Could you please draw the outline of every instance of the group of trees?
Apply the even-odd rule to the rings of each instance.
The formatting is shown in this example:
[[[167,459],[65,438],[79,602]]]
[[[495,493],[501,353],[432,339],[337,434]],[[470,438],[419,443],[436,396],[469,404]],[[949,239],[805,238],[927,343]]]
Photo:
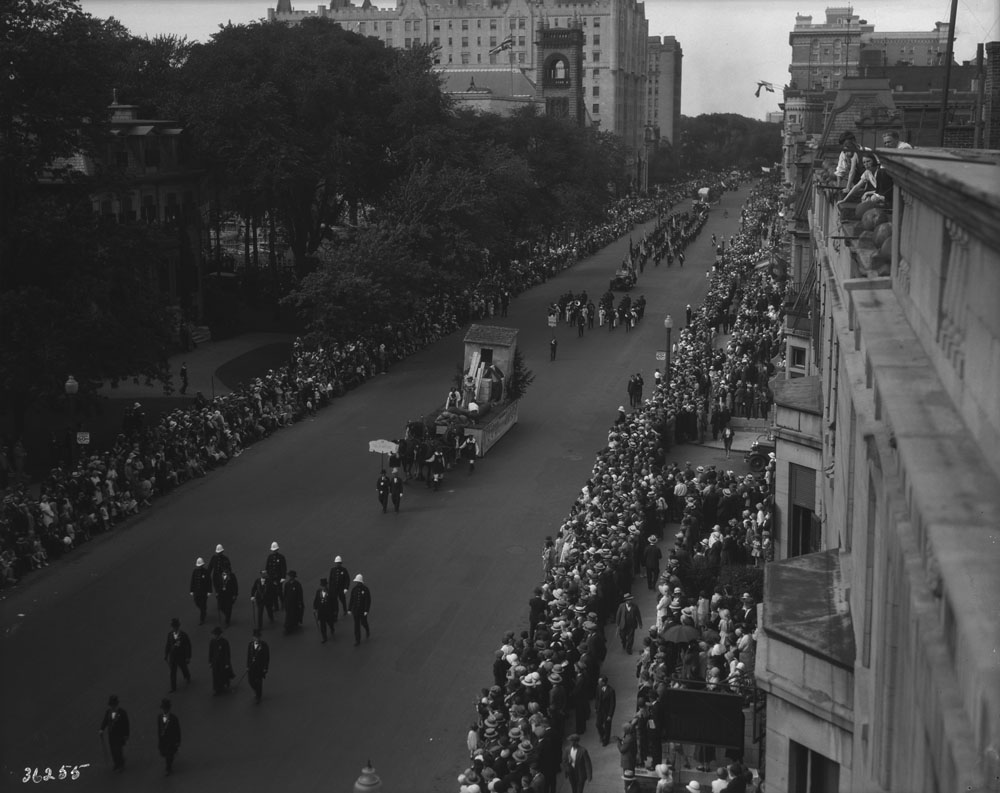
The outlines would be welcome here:
[[[102,381],[129,375],[166,380],[171,317],[164,297],[138,264],[157,260],[156,229],[104,223],[92,213],[92,194],[129,183],[109,157],[111,99],[141,107],[141,117],[175,119],[184,127],[189,163],[202,173],[200,212],[208,226],[229,214],[268,238],[273,275],[275,243],[288,247],[294,263],[295,287],[286,298],[318,335],[339,335],[409,308],[441,287],[461,288],[479,278],[484,265],[512,260],[518,241],[544,239],[557,228],[581,228],[598,217],[611,198],[625,190],[625,152],[614,134],[570,125],[528,109],[506,118],[455,109],[441,90],[429,47],[397,50],[318,18],[293,26],[271,23],[223,26],[208,42],[193,44],[173,36],[139,39],[114,20],[93,19],[73,0],[11,0],[0,7],[0,33],[7,60],[0,97],[0,334],[18,343],[0,345],[0,398],[18,413],[28,405],[61,392],[64,379],[72,373],[86,392]],[[757,154],[748,129],[727,117],[723,126],[683,129],[679,154],[668,166],[711,164],[741,149],[740,165]],[[93,167],[80,169],[81,155]]]
[[[81,156],[98,154],[106,144],[112,88],[156,84],[156,74],[176,66],[170,61],[178,42],[137,39],[115,21],[93,19],[70,0],[14,0],[0,5],[0,37],[5,55],[0,84],[0,340],[0,407],[15,417],[14,430],[19,431],[26,409],[61,394],[68,375],[75,375],[85,389],[96,381],[134,374],[164,380],[170,329],[163,300],[149,288],[136,264],[156,254],[147,228],[103,225],[92,213],[90,195],[95,186],[117,178],[107,168],[87,174]]]
[[[614,136],[576,128],[531,112],[507,119],[456,112],[440,89],[428,47],[397,51],[321,19],[295,26],[265,23],[222,27],[208,42],[194,45],[176,37],[136,38],[114,20],[98,20],[83,12],[76,0],[12,0],[0,9],[0,31],[7,61],[0,90],[0,334],[17,343],[0,346],[0,395],[3,408],[21,414],[28,405],[59,395],[68,373],[75,375],[85,393],[100,382],[129,375],[166,380],[171,317],[165,300],[140,266],[158,257],[156,229],[103,222],[93,214],[91,195],[128,184],[128,176],[108,160],[111,98],[140,107],[140,117],[176,119],[183,126],[190,163],[203,173],[200,208],[206,225],[234,215],[292,252],[298,288],[289,298],[318,333],[336,334],[410,306],[432,290],[471,283],[486,261],[512,257],[514,241],[543,235],[556,226],[586,224],[621,185],[623,151]],[[333,237],[330,230],[347,226],[356,233]],[[320,247],[336,246],[332,256],[316,257]]]
[[[671,176],[700,169],[721,170],[766,167],[781,159],[781,125],[761,121],[734,114],[704,114],[696,117],[681,116],[675,145],[665,144],[651,161],[651,181],[664,181]]]

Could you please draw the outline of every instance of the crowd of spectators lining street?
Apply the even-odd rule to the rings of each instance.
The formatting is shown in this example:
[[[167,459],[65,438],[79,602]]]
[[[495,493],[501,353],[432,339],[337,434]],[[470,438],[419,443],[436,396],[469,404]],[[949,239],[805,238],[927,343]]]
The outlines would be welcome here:
[[[504,633],[493,662],[492,683],[476,697],[476,718],[468,732],[469,765],[458,777],[459,793],[554,792],[558,774],[563,772],[568,735],[584,733],[594,711],[602,746],[608,746],[615,731],[625,791],[638,790],[636,768],[652,770],[670,791],[673,762],[709,769],[715,753],[699,747],[692,758],[678,745],[663,747],[666,687],[698,687],[752,697],[757,614],[753,595],[719,585],[724,570],[741,566],[762,567],[772,559],[771,532],[774,460],[757,476],[666,462],[671,426],[680,442],[705,432],[697,420],[712,408],[738,412],[735,396],[741,383],[766,384],[780,333],[783,290],[768,271],[756,267],[763,255],[762,244],[778,207],[776,184],[756,187],[744,207],[740,232],[714,266],[706,299],[680,334],[669,385],[664,382],[632,413],[620,411],[588,479],[555,537],[545,538],[541,582],[528,602],[528,629]],[[637,710],[608,722],[598,695],[602,664],[609,652],[631,652],[631,639],[622,632],[621,608],[637,579],[658,591],[656,615],[648,615],[637,664]],[[735,759],[719,772],[733,790],[745,790],[750,773]],[[677,524],[662,573],[660,540],[669,525]],[[616,626],[622,647],[609,649]],[[730,337],[720,349],[714,341],[725,330]],[[610,681],[622,691],[630,680]]]
[[[705,173],[650,198],[626,197],[610,207],[605,222],[552,247],[539,244],[522,258],[489,271],[473,289],[458,293],[441,292],[427,299],[421,311],[358,336],[311,349],[296,340],[289,365],[271,371],[227,395],[206,399],[199,393],[193,403],[156,417],[147,417],[138,402],[127,412],[122,430],[110,448],[96,449],[73,465],[57,465],[41,483],[37,497],[29,490],[23,471],[24,450],[20,440],[0,445],[0,487],[5,495],[0,509],[0,588],[13,585],[27,574],[65,555],[97,533],[105,532],[149,506],[152,500],[238,456],[245,447],[331,403],[332,399],[471,321],[491,317],[501,302],[539,283],[628,233],[634,226],[666,213],[705,182],[716,183],[720,177]]]

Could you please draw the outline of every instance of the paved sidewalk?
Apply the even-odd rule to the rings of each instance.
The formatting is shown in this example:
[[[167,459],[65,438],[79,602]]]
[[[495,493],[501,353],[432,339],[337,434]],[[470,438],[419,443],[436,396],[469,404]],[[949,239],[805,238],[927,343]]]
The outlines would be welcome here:
[[[219,341],[211,341],[200,344],[193,350],[172,356],[169,360],[170,371],[173,377],[174,391],[168,396],[158,384],[146,385],[141,377],[138,384],[130,379],[123,381],[114,389],[107,383],[99,392],[104,396],[120,399],[164,398],[191,399],[199,390],[206,398],[231,393],[229,389],[216,376],[216,371],[225,364],[243,355],[266,345],[284,342],[291,343],[295,337],[290,334],[267,332],[254,332]],[[186,395],[180,395],[180,367],[187,362],[189,384]]]
[[[622,650],[613,620],[604,627],[609,652],[601,668],[616,692],[617,706],[613,721],[612,742],[606,747],[601,746],[594,723],[593,713],[581,741],[591,755],[594,768],[594,779],[587,789],[596,793],[619,793],[624,787],[621,777],[620,757],[614,737],[622,735],[622,725],[634,716],[636,708],[637,681],[636,668],[644,639],[650,626],[656,623],[656,609],[659,593],[647,589],[644,574],[633,579],[632,591],[640,611],[644,628],[636,632],[636,639],[631,656]],[[726,459],[721,440],[714,442],[710,439],[704,444],[685,444],[672,447],[665,458],[669,461],[690,462],[694,465],[714,465],[720,469],[748,473],[749,469],[743,460],[743,450],[734,445],[731,458]],[[693,779],[699,780],[703,789],[708,790],[715,771],[706,773],[697,771],[692,756],[691,769],[684,769],[684,758],[671,755],[662,759],[668,764],[677,760],[681,767],[679,775],[682,784],[675,786],[675,790],[683,790],[684,784]],[[663,567],[679,523],[668,523],[663,530],[663,538],[658,544],[664,554]],[[569,784],[561,774],[559,793],[569,793]],[[570,719],[566,726],[573,728]],[[748,436],[747,447],[752,438]],[[689,754],[693,748],[687,747]]]

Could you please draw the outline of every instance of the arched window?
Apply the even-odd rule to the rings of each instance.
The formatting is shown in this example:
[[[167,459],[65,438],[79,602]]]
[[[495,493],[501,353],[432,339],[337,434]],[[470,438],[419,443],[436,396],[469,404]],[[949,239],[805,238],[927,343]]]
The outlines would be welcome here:
[[[557,54],[550,56],[546,63],[544,74],[544,81],[547,86],[564,86],[569,84],[569,65],[567,60],[564,55]]]

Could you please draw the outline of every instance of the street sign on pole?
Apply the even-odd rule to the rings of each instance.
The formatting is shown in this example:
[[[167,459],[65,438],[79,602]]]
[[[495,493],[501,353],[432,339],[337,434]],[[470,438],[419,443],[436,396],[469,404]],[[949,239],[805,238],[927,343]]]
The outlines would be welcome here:
[[[666,350],[656,350],[655,357],[656,361],[666,361]]]
[[[551,328],[555,328],[557,325],[557,317],[554,315],[548,315],[548,326]]]
[[[78,445],[89,445],[90,441],[90,432],[76,432],[76,441]]]

